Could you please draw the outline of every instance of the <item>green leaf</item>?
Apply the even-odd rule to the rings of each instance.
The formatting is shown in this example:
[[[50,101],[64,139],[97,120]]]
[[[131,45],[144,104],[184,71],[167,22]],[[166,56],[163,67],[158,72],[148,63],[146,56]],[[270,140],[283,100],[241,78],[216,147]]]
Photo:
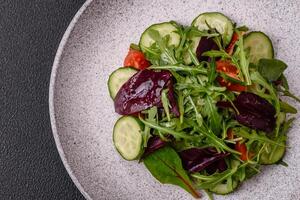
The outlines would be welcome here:
[[[275,59],[267,59],[263,58],[259,60],[258,66],[258,70],[262,76],[269,80],[270,81],[276,81],[282,74],[287,67],[287,66],[283,61]]]
[[[170,147],[165,147],[163,148],[158,150],[154,152],[148,156],[144,159],[144,163],[147,168],[154,177],[160,182],[164,184],[171,184],[176,185],[182,188],[191,194],[196,198],[200,198],[200,194],[199,193],[194,187],[192,182],[188,176],[185,170],[183,169],[180,157],[178,155],[175,150]]]
[[[245,78],[246,85],[252,85],[249,73],[249,59],[247,59],[246,54],[244,50],[243,37],[239,32],[237,32],[239,36],[238,44],[239,50],[240,48],[239,54],[240,68],[243,74],[244,80]]]
[[[297,113],[297,109],[292,106],[286,102],[280,101],[280,108],[282,112],[295,114]]]
[[[170,119],[170,108],[169,110],[170,105],[168,97],[167,98],[168,89],[164,89],[161,94],[161,99],[165,113],[166,113],[168,121],[170,121],[171,117]]]
[[[231,58],[230,57],[230,55],[224,51],[220,50],[222,51],[214,50],[209,50],[211,51],[207,51],[202,54],[202,56],[215,57]]]
[[[217,77],[216,72],[216,63],[214,58],[212,58],[212,60],[210,64],[209,65],[210,67],[208,71],[208,81],[209,83],[213,83],[216,77]]]
[[[156,123],[151,121],[145,120],[140,117],[139,116],[140,121],[147,126],[156,130],[162,133],[166,134],[170,134],[176,138],[181,138],[189,140],[195,140],[199,139],[199,136],[195,135],[190,135],[185,132],[181,131],[181,132],[173,130],[174,129],[163,127]]]
[[[148,147],[147,146],[148,141],[151,136],[150,132],[151,130],[152,129],[148,126],[146,124],[143,132],[143,143],[144,147]],[[153,107],[148,110],[147,111],[148,115],[146,119],[152,122],[155,122],[155,118],[157,114],[157,107],[153,106],[155,107]]]
[[[217,108],[215,104],[214,104],[212,99],[208,94],[205,98],[205,109],[207,109],[208,113],[207,111],[208,117],[209,125],[213,132],[216,134],[220,133],[220,131],[222,127],[221,121],[221,117],[217,110]]]

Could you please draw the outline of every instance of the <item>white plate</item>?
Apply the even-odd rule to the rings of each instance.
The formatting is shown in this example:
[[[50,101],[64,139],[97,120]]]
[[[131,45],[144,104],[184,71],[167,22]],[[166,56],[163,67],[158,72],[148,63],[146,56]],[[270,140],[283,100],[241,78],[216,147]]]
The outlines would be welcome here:
[[[300,19],[300,1],[251,1],[247,0],[239,1],[235,0],[227,1],[204,1],[194,0],[178,1],[174,0],[166,1],[117,1],[104,1],[96,0],[86,2],[72,21],[61,43],[56,56],[51,77],[50,92],[50,113],[54,137],[61,157],[70,175],[77,186],[87,199],[150,199],[191,199],[191,196],[181,189],[175,186],[159,184],[150,174],[141,163],[124,161],[115,150],[112,143],[112,129],[118,115],[114,113],[113,103],[109,96],[107,88],[107,80],[110,73],[122,64],[130,43],[139,41],[139,37],[146,27],[154,23],[172,20],[188,25],[199,14],[206,11],[221,11],[240,25],[247,25],[252,30],[261,30],[270,36],[273,41],[277,57],[287,62],[289,67],[286,73],[291,86],[291,90],[300,95],[300,70],[299,66],[300,50],[300,39],[299,35]],[[289,164],[288,168],[280,166],[272,166],[264,168],[261,174],[245,182],[235,193],[225,196],[217,196],[217,199],[265,199],[289,199],[294,200],[300,198],[300,170],[299,119],[297,119],[294,126],[290,132],[288,142],[291,147],[286,154],[285,161]]]

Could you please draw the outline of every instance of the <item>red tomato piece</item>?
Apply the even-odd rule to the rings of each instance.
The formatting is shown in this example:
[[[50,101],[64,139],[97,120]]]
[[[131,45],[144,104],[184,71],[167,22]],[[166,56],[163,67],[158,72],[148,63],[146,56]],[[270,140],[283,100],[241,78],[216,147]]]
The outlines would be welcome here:
[[[233,78],[238,78],[237,76],[239,71],[238,70],[229,60],[220,60],[216,62],[216,71],[219,72],[223,72],[227,75]],[[247,88],[244,86],[240,85],[236,83],[232,83],[226,80],[221,77],[217,77],[217,80],[221,86],[226,87],[228,90],[233,91],[239,91],[237,92],[245,91]]]
[[[245,143],[236,142],[235,146],[235,150],[241,153],[240,158],[241,160],[246,161],[248,160],[248,153],[247,148],[245,144]],[[235,137],[233,132],[232,129],[228,129],[227,133],[227,137],[230,139],[234,139],[234,137]],[[253,155],[253,153],[249,152],[249,157],[252,157]]]
[[[235,31],[232,37],[231,41],[228,46],[227,45],[226,52],[230,55],[232,55],[234,48],[235,44],[239,39],[239,37],[237,33]]]
[[[139,70],[142,70],[150,66],[151,64],[147,59],[146,61],[145,55],[140,51],[133,49],[130,48],[128,53],[126,57],[125,58],[124,63],[124,67],[131,67],[135,68]]]

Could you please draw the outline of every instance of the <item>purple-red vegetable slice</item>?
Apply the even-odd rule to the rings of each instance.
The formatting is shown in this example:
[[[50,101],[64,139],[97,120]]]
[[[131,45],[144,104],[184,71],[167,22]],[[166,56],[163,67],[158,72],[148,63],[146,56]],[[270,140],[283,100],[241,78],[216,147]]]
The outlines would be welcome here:
[[[115,111],[122,115],[129,115],[134,114],[147,109],[154,106],[161,106],[161,94],[163,89],[169,88],[168,96],[173,111],[176,116],[180,115],[179,114],[175,98],[173,93],[172,82],[172,75],[170,72],[163,70],[159,72],[154,71],[145,69],[147,70],[142,70],[137,73],[132,77],[121,87],[116,96],[114,101]]]
[[[157,150],[167,145],[167,142],[162,140],[159,136],[154,136],[150,138],[149,139],[147,145],[147,146],[144,153],[143,154],[142,158],[146,157],[147,156]]]
[[[213,50],[217,50],[219,49],[217,45],[212,38],[205,37],[201,37],[201,38],[197,47],[196,51],[196,55],[199,61],[208,61],[209,57],[207,56],[202,56],[203,53],[207,51]]]
[[[218,161],[222,160],[229,155],[231,154],[229,153],[218,153],[215,148],[209,147],[207,148],[191,148],[180,152],[179,154],[181,158],[183,165],[184,168],[190,172],[194,172],[193,173],[201,171],[208,168],[211,173],[213,170],[217,171],[215,170],[223,171],[227,169],[227,165],[225,168],[224,163],[218,163]]]
[[[273,105],[266,100],[259,96],[255,94],[248,92],[241,92],[233,102],[236,108],[238,109],[239,113],[236,113],[235,117],[238,122],[243,125],[256,130],[260,130],[269,133],[273,131],[275,127],[276,123],[275,115],[276,111]],[[228,102],[217,102],[217,106],[221,108],[227,108],[233,106]]]

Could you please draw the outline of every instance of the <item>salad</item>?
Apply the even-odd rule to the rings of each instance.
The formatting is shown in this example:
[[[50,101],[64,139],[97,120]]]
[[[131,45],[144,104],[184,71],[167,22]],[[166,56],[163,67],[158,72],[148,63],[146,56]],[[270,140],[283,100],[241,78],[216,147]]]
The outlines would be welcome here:
[[[287,66],[283,61],[274,58],[274,52],[272,41],[265,33],[256,31],[249,31],[246,26],[238,26],[223,14],[215,12],[200,13],[189,26],[183,26],[173,21],[155,24],[147,28],[142,34],[138,45],[132,43],[125,59],[124,66],[114,71],[110,76],[108,82],[109,93],[114,102],[115,111],[123,116],[117,120],[113,129],[113,142],[116,149],[124,159],[142,161],[150,172],[159,182],[176,185],[184,189],[196,198],[201,198],[200,190],[205,191],[211,199],[213,194],[227,194],[236,190],[241,183],[260,172],[262,165],[280,164],[287,167],[283,159],[287,146],[286,142],[289,128],[294,120],[292,115],[297,113],[296,109],[281,97],[285,96],[290,97],[294,100],[300,102],[299,98],[293,95],[289,90],[288,82],[283,73]]]

